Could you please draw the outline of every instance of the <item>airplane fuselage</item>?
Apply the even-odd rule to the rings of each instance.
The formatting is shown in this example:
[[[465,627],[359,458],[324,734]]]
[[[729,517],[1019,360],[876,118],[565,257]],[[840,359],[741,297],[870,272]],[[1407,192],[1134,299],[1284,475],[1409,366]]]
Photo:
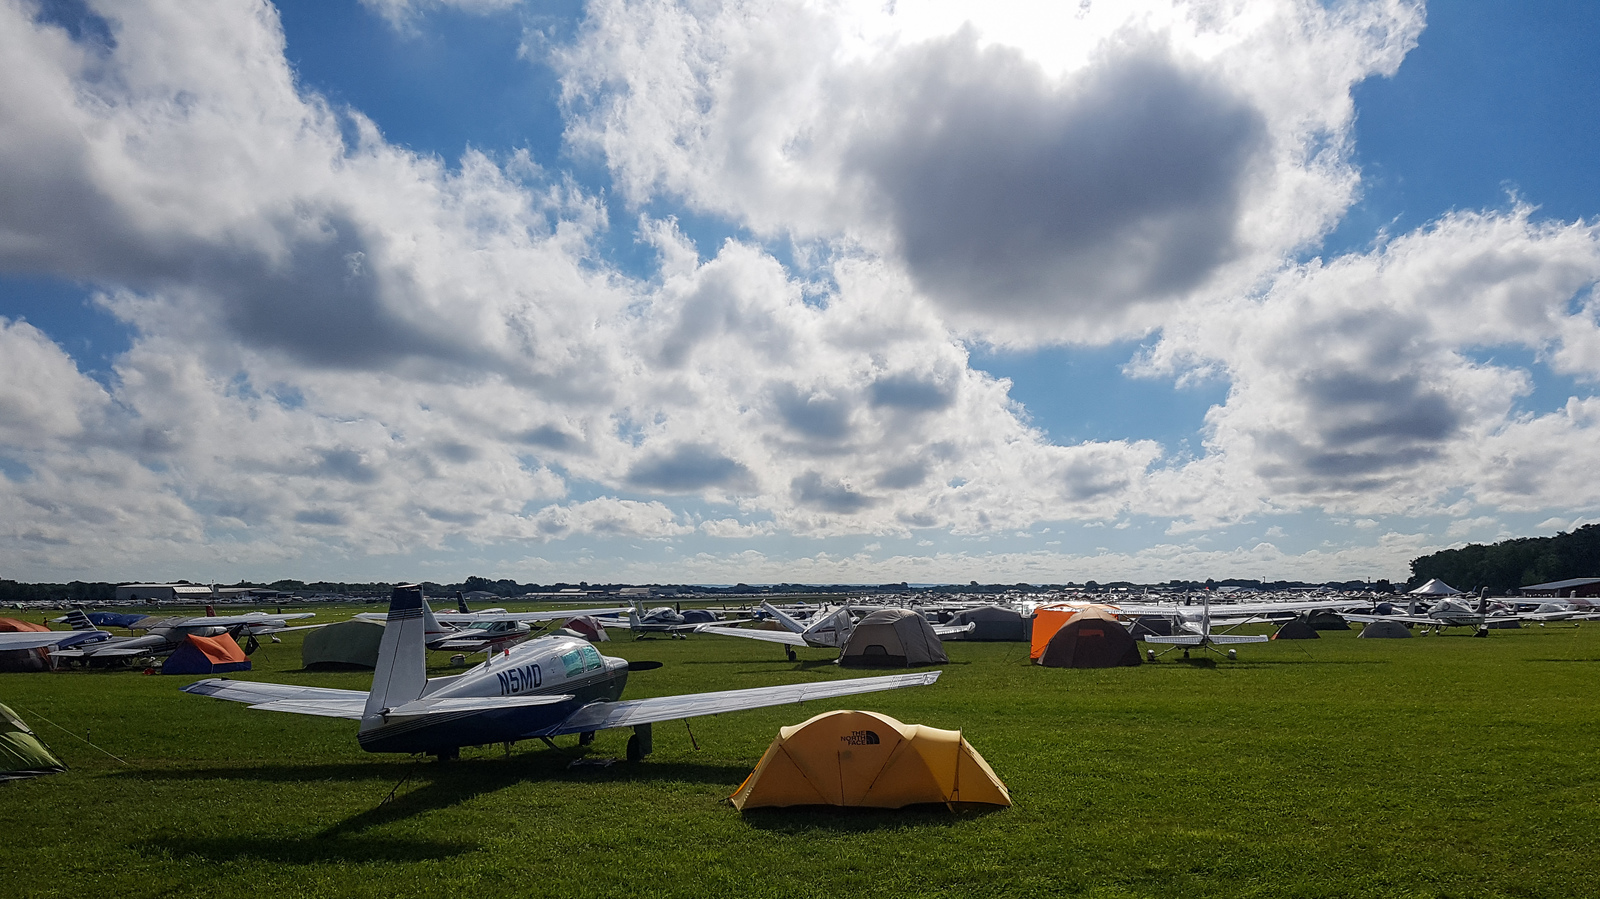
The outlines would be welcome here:
[[[362,747],[369,752],[435,752],[465,746],[510,742],[532,738],[570,716],[577,709],[595,700],[618,701],[625,687],[628,674],[628,661],[601,655],[592,645],[576,637],[548,636],[517,644],[459,675],[429,679],[422,700],[440,700],[493,697],[563,696],[559,701],[535,705],[512,705],[491,711],[438,712],[418,717],[386,716],[375,728],[364,725],[358,737]]]

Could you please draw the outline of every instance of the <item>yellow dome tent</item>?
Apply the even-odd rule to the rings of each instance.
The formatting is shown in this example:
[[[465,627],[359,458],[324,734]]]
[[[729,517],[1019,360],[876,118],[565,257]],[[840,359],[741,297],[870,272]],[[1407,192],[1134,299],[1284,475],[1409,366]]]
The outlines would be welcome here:
[[[1008,791],[979,753],[957,731],[905,724],[887,716],[867,711],[834,711],[821,714],[798,725],[783,728],[755,768],[729,800],[741,811],[748,808],[823,805],[895,808],[922,803],[944,803],[952,808],[970,804],[1011,805]]]

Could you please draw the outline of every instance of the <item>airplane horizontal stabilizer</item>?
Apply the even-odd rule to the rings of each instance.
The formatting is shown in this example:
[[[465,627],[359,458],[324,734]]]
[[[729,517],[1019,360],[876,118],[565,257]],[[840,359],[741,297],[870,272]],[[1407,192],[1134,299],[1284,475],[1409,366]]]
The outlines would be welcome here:
[[[1251,643],[1268,642],[1271,638],[1266,635],[1240,635],[1212,634],[1209,638],[1210,642],[1218,644],[1230,644]]]
[[[276,703],[286,704],[298,701],[321,703],[355,702],[356,718],[360,717],[361,704],[365,702],[368,694],[362,691],[231,680],[226,678],[209,678],[182,687],[183,692],[249,704],[253,707],[264,707]],[[305,714],[328,714],[285,708],[277,710],[294,711]]]
[[[1203,638],[1198,634],[1182,634],[1178,635],[1146,635],[1140,638],[1145,642],[1150,643],[1172,644],[1177,645],[1201,645]]]
[[[923,685],[933,684],[943,672],[937,671],[683,695],[611,702],[599,701],[585,706],[558,724],[526,735],[530,737],[546,737],[688,718],[698,716]]]

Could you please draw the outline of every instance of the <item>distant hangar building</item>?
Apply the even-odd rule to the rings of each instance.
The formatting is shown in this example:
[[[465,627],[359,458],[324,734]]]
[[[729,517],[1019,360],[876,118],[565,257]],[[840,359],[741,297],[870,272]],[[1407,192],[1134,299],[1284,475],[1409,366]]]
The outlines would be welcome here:
[[[1585,598],[1600,597],[1600,578],[1576,578],[1521,587],[1520,592],[1525,596],[1534,596],[1558,598]]]
[[[207,602],[215,596],[211,586],[182,583],[172,584],[135,584],[119,585],[116,589],[116,601],[140,601],[173,602],[181,601],[192,602]]]

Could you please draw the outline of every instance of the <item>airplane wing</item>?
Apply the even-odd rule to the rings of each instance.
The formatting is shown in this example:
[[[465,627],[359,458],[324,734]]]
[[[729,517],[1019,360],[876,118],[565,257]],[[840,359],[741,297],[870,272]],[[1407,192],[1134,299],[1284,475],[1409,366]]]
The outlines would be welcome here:
[[[312,687],[230,680],[225,678],[211,678],[193,683],[182,688],[184,692],[249,704],[251,708],[354,720],[361,720],[368,694],[364,691]]]
[[[599,616],[625,614],[630,610],[613,607],[582,609],[555,610],[521,613],[470,612],[465,614],[457,612],[434,612],[434,618],[441,623],[461,625],[482,622],[540,622],[584,616]],[[386,616],[380,613],[364,613],[356,617],[373,617],[381,620]]]
[[[65,648],[79,643],[109,639],[113,636],[108,632],[98,630],[80,631],[64,631],[0,633],[0,651],[21,650],[49,647]]]
[[[942,672],[936,670],[907,674],[671,696],[613,702],[597,701],[581,708],[559,724],[528,734],[532,737],[555,736],[714,714],[930,684],[936,681]]]
[[[227,616],[200,616],[173,620],[162,625],[173,627],[203,627],[207,626],[228,627],[247,625],[263,628],[286,628],[284,622],[288,620],[315,617],[315,612],[277,614],[251,613]]]
[[[697,632],[708,633],[783,644],[800,647],[809,646],[801,634],[791,632],[741,628],[707,624],[697,625]]]

